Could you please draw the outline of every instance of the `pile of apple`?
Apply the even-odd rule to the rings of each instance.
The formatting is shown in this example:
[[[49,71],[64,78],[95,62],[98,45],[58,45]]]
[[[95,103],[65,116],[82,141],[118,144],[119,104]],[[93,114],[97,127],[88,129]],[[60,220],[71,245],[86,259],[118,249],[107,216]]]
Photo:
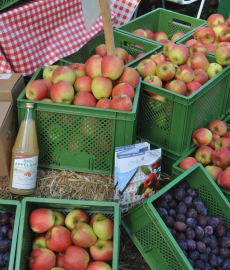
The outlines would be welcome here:
[[[207,20],[207,27],[198,27],[195,31],[193,36],[194,38],[187,41],[185,45],[189,46],[189,50],[198,50],[202,51],[207,54],[207,52],[211,53],[216,54],[216,58],[217,62],[221,65],[229,65],[230,63],[230,19],[225,20],[221,14],[212,14]]]
[[[219,186],[226,189],[230,191],[230,135],[230,131],[228,131],[225,123],[219,120],[215,120],[209,124],[208,129],[204,128],[197,129],[193,134],[192,140],[195,145],[199,147],[196,152],[195,157],[187,157],[180,163],[179,167],[184,170],[187,170],[197,163],[201,163],[212,178]]]
[[[81,106],[94,107],[106,109],[111,109],[125,111],[132,111],[132,104],[135,94],[135,89],[139,83],[140,77],[138,73],[134,68],[128,67],[124,67],[124,65],[129,59],[128,53],[123,49],[119,47],[118,55],[121,57],[115,56],[108,56],[107,52],[103,52],[105,45],[99,47],[96,51],[101,54],[91,56],[86,62],[85,64],[78,63],[74,63],[69,66],[50,66],[45,68],[43,72],[43,79],[36,80],[29,83],[26,89],[26,95],[27,99],[48,102],[64,104],[71,104]],[[103,57],[99,56],[104,55]]]
[[[184,35],[184,33],[183,32],[179,32],[173,35],[171,39],[172,40],[169,40],[168,35],[163,31],[159,31],[154,34],[151,30],[148,30],[138,29],[134,31],[133,30],[133,34],[137,35],[141,37],[148,38],[148,39],[156,41],[163,44],[166,44],[171,41],[171,42],[175,40]]]
[[[32,251],[29,258],[29,266],[31,270],[113,270],[107,262],[111,262],[113,255],[113,242],[112,240],[114,228],[114,223],[110,218],[100,213],[95,215],[89,220],[89,217],[83,210],[77,209],[72,210],[66,217],[62,212],[55,210],[52,211],[48,209],[40,208],[31,212],[29,219],[30,227],[37,235],[34,239],[32,245]]]

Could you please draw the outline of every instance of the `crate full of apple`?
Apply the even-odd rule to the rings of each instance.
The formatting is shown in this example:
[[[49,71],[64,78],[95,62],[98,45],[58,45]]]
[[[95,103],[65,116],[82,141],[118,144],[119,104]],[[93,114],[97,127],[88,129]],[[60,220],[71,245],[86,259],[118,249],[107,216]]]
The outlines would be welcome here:
[[[71,270],[118,269],[119,237],[119,207],[114,203],[89,202],[57,200],[54,201],[47,199],[47,205],[42,198],[40,201],[30,198],[26,202],[25,212],[23,216],[24,220],[27,224],[25,229],[21,226],[20,231],[26,239],[26,242],[19,240],[19,246],[21,253],[17,258],[17,269],[44,270],[54,270],[58,269]],[[29,207],[36,205],[35,210]],[[44,202],[41,207],[39,207],[42,201]],[[63,204],[61,208],[59,204]]]
[[[142,60],[137,66],[137,70],[142,78],[141,91],[138,116],[138,137],[149,140],[153,144],[179,156],[189,150],[191,143],[190,137],[197,127],[201,127],[222,116],[222,106],[228,90],[229,67],[223,58],[217,56],[222,54],[221,51],[218,55],[218,50],[222,50],[223,48],[218,49],[216,57],[209,55],[204,51],[195,50],[190,50],[184,45],[179,45],[171,42],[164,45],[163,50],[161,54],[146,55],[146,59]]]

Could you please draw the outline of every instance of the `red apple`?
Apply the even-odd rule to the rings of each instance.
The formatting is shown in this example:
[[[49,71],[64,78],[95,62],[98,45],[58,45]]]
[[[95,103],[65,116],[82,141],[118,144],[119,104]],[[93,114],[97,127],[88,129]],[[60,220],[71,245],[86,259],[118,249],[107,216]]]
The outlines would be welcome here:
[[[163,87],[163,84],[160,78],[156,76],[155,76],[152,75],[147,77],[143,80],[146,82],[159,87]],[[148,93],[150,93],[149,91]]]
[[[98,239],[95,244],[90,247],[90,254],[93,260],[98,261],[103,261],[108,262],[112,260],[113,256],[113,242],[110,240],[104,240]]]
[[[229,151],[230,149],[230,138],[222,137],[224,138],[220,138],[215,141],[215,149],[217,149],[223,147],[228,149]]]
[[[56,267],[63,267],[64,259],[65,252],[58,252],[60,253],[56,253]]]
[[[124,63],[124,66],[128,61],[129,57],[127,51],[125,49],[121,48],[115,48],[115,53],[117,57],[121,58]]]
[[[175,93],[183,95],[186,95],[187,89],[186,84],[182,81],[178,80],[175,80],[171,81],[168,87],[168,91],[169,90]]]
[[[43,73],[43,79],[50,79],[52,78],[52,74],[55,69],[59,67],[58,65],[50,65],[52,66],[48,66],[44,68]]]
[[[145,31],[147,34],[147,38],[153,40],[154,40],[155,35],[154,34],[151,30],[145,30]]]
[[[163,46],[163,52],[164,56],[169,57],[169,53],[171,50],[172,49],[176,46],[176,44],[172,42],[169,42]],[[150,58],[151,60],[151,57]]]
[[[86,61],[85,66],[85,71],[86,75],[92,78],[92,79],[98,76],[100,76],[102,75],[101,66],[102,62],[102,58],[100,57],[94,56],[96,57],[91,57]]]
[[[230,43],[228,42],[222,42],[218,44],[217,48],[224,47],[230,47]]]
[[[91,92],[92,92],[91,85],[92,85],[92,81],[93,81],[91,77],[87,76],[82,76],[78,78],[77,78],[74,84],[74,88],[76,92],[84,91]]]
[[[71,235],[70,231],[66,228],[62,226],[53,226],[46,234],[46,242],[47,248],[53,251],[58,252],[65,251],[67,247],[68,247],[73,244],[72,243],[71,239]]]
[[[159,31],[155,33],[155,39],[153,40],[158,41],[159,41],[163,39],[167,40],[168,38],[167,34],[163,31]]]
[[[33,231],[37,233],[43,233],[47,231],[53,227],[55,222],[55,216],[51,210],[47,209],[40,208],[32,211],[29,218],[30,226]]]
[[[55,267],[50,270],[66,270],[64,268],[60,267]]]
[[[230,42],[230,27],[227,27],[223,28],[220,32],[218,36],[219,41],[222,42]]]
[[[206,72],[202,69],[195,69],[194,72],[194,77],[193,81],[196,82],[200,83],[201,85],[205,84],[208,80],[208,76]]]
[[[135,95],[134,89],[130,84],[126,83],[121,83],[117,85],[113,88],[112,93],[112,98],[113,98],[117,95],[125,95],[129,96],[132,101],[134,99],[134,95]]]
[[[98,262],[93,262],[88,266],[86,270],[112,270],[112,269],[107,263],[100,261],[96,261]]]
[[[195,145],[199,147],[209,145],[212,139],[212,135],[211,131],[205,128],[202,128],[198,129],[194,132],[192,136],[192,140]]]
[[[197,161],[203,165],[209,165],[212,161],[212,155],[214,151],[213,149],[208,146],[203,146],[199,148],[198,149],[195,154],[195,157]]]
[[[78,222],[89,223],[89,218],[87,214],[82,210],[78,209],[74,209],[66,216],[65,223],[66,227],[70,230],[73,230],[77,224]]]
[[[141,57],[147,53],[141,53],[137,55],[136,58],[137,59]]]
[[[219,148],[215,150],[212,155],[212,161],[215,165],[219,167],[224,168],[228,166],[230,162],[230,151],[226,148]]]
[[[97,214],[95,214],[90,220],[89,224],[93,229],[93,224],[96,219],[105,215],[102,214],[100,213]]]
[[[223,172],[223,171],[220,167],[214,166],[206,166],[205,168],[208,173],[215,182],[217,181],[217,179],[221,172]]]
[[[59,81],[52,86],[50,94],[53,101],[53,102],[58,103],[69,104],[73,101],[74,95],[74,90],[73,86],[69,83],[65,81]]]
[[[46,243],[46,239],[45,234],[39,234],[33,239],[32,246],[32,250],[34,250],[40,248],[47,248]]]
[[[61,212],[57,210],[53,210],[53,213],[55,217],[55,221],[54,226],[58,225],[59,226],[64,226],[65,224],[65,215]]]
[[[98,101],[96,105],[97,108],[110,109],[111,109],[111,101],[110,99],[102,98],[99,100]]]
[[[55,266],[56,262],[56,257],[54,253],[50,250],[46,248],[39,248],[32,251],[29,257],[29,268],[32,270],[41,270],[39,269],[45,270],[49,270]]]
[[[207,50],[205,46],[201,43],[196,43],[194,44],[193,44],[188,48],[189,52],[190,55],[196,52],[200,52],[204,54],[205,55],[207,55]]]
[[[26,88],[26,95],[27,99],[31,100],[35,100],[39,101],[47,97],[48,95],[48,88],[46,84],[39,80],[35,80],[35,81],[30,82]]]
[[[120,83],[128,83],[134,87],[132,88],[136,88],[138,85],[140,80],[140,76],[139,74],[134,68],[130,67],[125,67],[122,74],[118,80],[117,79],[117,84]]]
[[[207,27],[203,29],[198,33],[197,37],[197,41],[200,43],[205,44],[213,43],[216,37],[214,30],[211,28]]]
[[[111,108],[115,110],[127,111],[131,111],[132,109],[132,102],[130,98],[126,95],[120,95],[120,94],[116,96],[112,99],[111,106]]]
[[[107,240],[112,238],[113,236],[114,228],[114,224],[111,218],[104,216],[99,217],[94,221],[93,226],[93,230],[98,237],[99,239],[103,240]]]
[[[187,47],[183,45],[178,45],[176,46],[170,50],[169,55],[169,57],[170,61],[178,65],[182,65],[186,63],[188,59],[189,55],[189,52]]]
[[[118,79],[121,75],[123,71],[124,67],[124,64],[120,57],[114,56],[104,56],[101,63],[101,68],[102,76],[105,77],[110,78],[108,79],[114,80]]]
[[[176,70],[175,78],[178,80],[180,80],[184,82],[185,83],[191,82],[192,81],[194,77],[194,73],[192,68],[186,65],[181,65],[183,66],[178,67]]]
[[[230,138],[230,131],[227,131],[224,135],[223,137]]]
[[[190,82],[186,84],[187,90],[186,96],[190,96],[191,95],[201,87],[203,86],[198,82],[193,81],[191,82]]]
[[[194,31],[194,36],[193,34],[194,37],[196,42],[197,42],[196,39],[197,41],[197,36],[200,31],[206,28],[204,27],[199,27]],[[188,46],[189,46],[189,45],[188,44]]]
[[[226,20],[225,23],[229,28],[230,26],[230,18]]]
[[[158,42],[165,45],[166,44],[170,42],[171,41],[164,39],[162,39],[159,41]]]
[[[148,36],[148,34],[142,29],[138,29],[134,31],[133,30],[133,34],[137,35],[141,37],[147,38]]]
[[[52,80],[50,79],[39,79],[41,80],[37,80],[43,82],[48,88],[48,93],[47,97],[50,98],[50,94],[51,88],[53,84]]]
[[[223,70],[223,67],[219,64],[215,63],[211,63],[206,71],[207,74],[209,79],[212,79],[214,77]]]
[[[128,63],[130,63],[136,59],[132,56],[130,55],[127,56],[129,56],[128,61]]]
[[[220,137],[220,136],[216,134],[212,134],[212,140],[210,144],[208,146],[212,148],[213,149],[215,149],[215,141],[219,139]]]
[[[213,14],[209,16],[207,20],[207,26],[213,28],[217,25],[221,23],[224,23],[225,21],[224,17],[220,14]]]
[[[82,92],[78,92],[74,97],[73,105],[74,103],[74,105],[90,107],[95,107],[96,105],[96,100],[92,93],[87,92],[83,91],[80,91]]]
[[[173,41],[179,38],[185,34],[183,32],[179,32],[177,33],[172,36],[171,41]]]
[[[61,81],[65,81],[73,85],[76,79],[75,73],[71,67],[65,66],[61,66],[59,67],[53,71],[52,76],[52,81],[54,84]]]
[[[44,102],[54,103],[51,99],[47,98],[43,99],[39,101]]]
[[[97,238],[97,237],[90,225],[89,225],[85,223],[78,223],[72,231],[71,234],[71,238],[74,244],[81,247],[86,248],[91,246],[96,242]]]
[[[180,163],[179,167],[184,170],[186,171],[187,170],[193,166],[197,163],[198,163],[196,159],[192,157],[188,157],[186,158]]]
[[[172,79],[175,75],[176,70],[172,63],[164,61],[165,62],[161,62],[156,68],[156,75],[163,81],[168,81]]]
[[[217,63],[223,66],[229,65],[230,63],[230,47],[221,47],[216,50],[216,59]]]
[[[112,88],[113,86],[111,80],[102,76],[97,76],[99,77],[94,78],[91,86],[92,92],[96,99],[107,98],[109,98],[111,96],[112,92]]]
[[[223,136],[227,131],[227,127],[225,123],[223,121],[219,120],[214,120],[214,121],[210,123],[208,129],[209,127],[209,130],[214,134],[218,134],[216,135]]]
[[[197,40],[195,39],[191,39],[189,40],[184,44],[189,47],[190,46],[193,44],[197,43]]]
[[[218,49],[218,46],[220,42],[218,38],[216,38],[213,43],[213,45],[215,45]]]
[[[215,45],[210,43],[211,44],[204,44],[205,48],[206,46],[207,52],[215,54],[217,49]]]
[[[216,25],[213,29],[216,35],[216,38],[218,38],[218,36],[222,29],[226,27],[226,24],[225,23],[221,23],[217,25]]]
[[[168,81],[165,85],[165,89],[169,90],[168,89],[169,85],[171,82],[172,81]]]
[[[85,74],[85,68],[84,70],[85,65],[80,63],[74,63],[68,66],[71,68],[72,68],[75,74],[76,78],[81,77],[79,76],[84,76]]]
[[[152,55],[150,56],[150,60],[154,61],[157,67],[161,62],[166,61],[166,57],[164,55],[160,54],[155,54],[157,55]]]
[[[144,186],[147,190],[147,188],[151,188],[156,185],[157,181],[158,181],[157,176],[155,173],[151,173],[147,175],[144,180]]]
[[[187,65],[191,67],[193,70],[198,69],[203,69],[205,72],[208,68],[209,64],[209,62],[206,56],[203,54],[199,52],[196,52],[189,56],[189,57],[187,61]]]
[[[84,249],[80,247],[76,246],[69,246],[66,250],[65,256],[64,257],[64,261],[63,265],[64,269],[69,270],[83,270],[87,268],[90,258],[88,252]]]
[[[145,78],[151,75],[155,75],[156,70],[156,66],[155,62],[149,59],[145,59],[143,60],[138,64],[137,69],[138,72],[142,78]]]
[[[97,46],[95,50],[96,54],[103,58],[103,57],[107,55],[107,49],[105,44],[100,44],[102,45]]]
[[[229,191],[230,191],[230,180],[229,182],[230,176],[230,169],[226,169],[228,170],[225,170],[219,174],[217,181],[217,184],[221,187]]]

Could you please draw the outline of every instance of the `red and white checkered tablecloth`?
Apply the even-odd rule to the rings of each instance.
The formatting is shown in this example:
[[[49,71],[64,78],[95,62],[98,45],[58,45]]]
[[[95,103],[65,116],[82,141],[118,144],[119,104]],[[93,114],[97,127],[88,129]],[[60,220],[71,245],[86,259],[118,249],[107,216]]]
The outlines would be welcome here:
[[[62,58],[74,53],[80,49],[87,42],[103,29],[103,25],[101,15],[87,33],[85,26],[82,8],[80,0],[47,0],[45,1],[36,1],[8,11],[0,15],[0,73],[10,73],[17,72],[26,75],[34,73],[39,66],[43,66],[50,65]],[[115,27],[129,21],[137,6],[140,0],[112,0],[111,9],[111,17]]]

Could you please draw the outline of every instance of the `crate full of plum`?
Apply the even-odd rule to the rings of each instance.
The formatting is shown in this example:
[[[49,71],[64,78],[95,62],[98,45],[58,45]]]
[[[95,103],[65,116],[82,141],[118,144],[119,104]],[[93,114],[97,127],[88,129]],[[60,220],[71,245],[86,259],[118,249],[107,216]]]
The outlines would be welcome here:
[[[210,178],[204,168],[199,163],[177,178],[164,188],[141,205],[128,214],[122,217],[122,223],[132,239],[152,269],[168,269],[183,270],[187,269],[204,270],[220,270],[230,269],[230,204],[223,195],[221,191]]]

